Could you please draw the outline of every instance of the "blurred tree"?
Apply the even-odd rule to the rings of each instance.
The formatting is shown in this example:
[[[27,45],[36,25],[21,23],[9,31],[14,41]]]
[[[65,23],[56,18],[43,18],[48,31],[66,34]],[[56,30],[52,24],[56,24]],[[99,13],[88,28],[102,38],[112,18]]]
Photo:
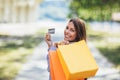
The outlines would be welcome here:
[[[120,3],[119,5],[120,1],[120,0],[72,0],[70,6],[69,6],[71,11],[70,12],[69,17],[78,16],[86,20],[100,20],[98,21],[105,20],[111,20],[111,14],[114,12],[120,12]]]

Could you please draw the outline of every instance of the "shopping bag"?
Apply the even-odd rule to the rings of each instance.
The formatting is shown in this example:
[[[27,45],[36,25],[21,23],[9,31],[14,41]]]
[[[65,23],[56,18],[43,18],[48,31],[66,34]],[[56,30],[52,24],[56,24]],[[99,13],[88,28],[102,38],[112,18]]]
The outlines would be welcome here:
[[[56,51],[49,51],[49,55],[50,59],[49,57],[50,61],[50,72],[51,80],[67,80],[65,75],[61,64],[57,53]],[[82,79],[78,79],[80,80],[84,80],[83,77]]]
[[[56,51],[49,51],[50,63],[50,72],[51,80],[66,80],[65,75],[64,73],[61,65],[57,54]]]
[[[50,57],[49,60],[51,62],[49,62],[50,74],[50,80],[55,80],[54,75],[52,62],[50,59]],[[50,54],[53,54],[51,53],[49,53],[49,55],[49,57],[52,56]],[[54,54],[54,51],[53,52]]]
[[[58,56],[60,60],[60,62],[62,66],[64,73],[66,77],[66,80],[73,80],[77,79],[76,80],[80,78],[88,78],[94,76],[95,76],[96,73],[98,69],[98,66],[88,47],[85,41],[84,40],[80,40],[82,41],[77,42],[67,45],[59,45],[57,50]]]

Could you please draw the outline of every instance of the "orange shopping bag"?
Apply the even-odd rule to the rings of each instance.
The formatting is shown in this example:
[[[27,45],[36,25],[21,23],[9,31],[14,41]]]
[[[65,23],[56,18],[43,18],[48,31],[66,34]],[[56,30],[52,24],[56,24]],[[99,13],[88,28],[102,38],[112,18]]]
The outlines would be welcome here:
[[[76,80],[80,78],[88,78],[94,76],[95,76],[96,73],[98,69],[98,66],[88,47],[84,40],[77,42],[67,45],[59,45],[57,50],[58,56],[60,60],[60,62],[62,66],[64,73],[66,77],[66,80]]]
[[[57,55],[56,51],[51,51],[49,52],[50,62],[50,68],[51,80],[66,80],[63,70]]]
[[[56,52],[57,51],[51,51],[49,52],[50,62],[50,68],[51,80],[67,80],[65,76],[64,72],[62,68],[62,66],[59,60],[59,58]],[[78,79],[81,80],[85,80],[83,79]]]

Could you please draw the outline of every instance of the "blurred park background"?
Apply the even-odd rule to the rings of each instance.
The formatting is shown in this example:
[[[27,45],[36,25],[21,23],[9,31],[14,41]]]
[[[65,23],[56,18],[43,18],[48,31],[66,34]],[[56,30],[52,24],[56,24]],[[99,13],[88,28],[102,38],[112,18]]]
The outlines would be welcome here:
[[[83,18],[86,22],[87,36],[88,41],[91,41],[95,46],[101,53],[104,56],[112,63],[113,63],[115,68],[119,70],[120,70],[120,0],[0,0],[0,80],[13,80],[13,78],[17,75],[19,71],[22,67],[23,63],[25,63],[27,59],[27,57],[33,53],[35,47],[37,47],[44,39],[44,35],[49,27],[53,27],[57,25],[54,24],[66,24],[63,26],[59,26],[59,30],[65,27],[69,18],[78,17]]]

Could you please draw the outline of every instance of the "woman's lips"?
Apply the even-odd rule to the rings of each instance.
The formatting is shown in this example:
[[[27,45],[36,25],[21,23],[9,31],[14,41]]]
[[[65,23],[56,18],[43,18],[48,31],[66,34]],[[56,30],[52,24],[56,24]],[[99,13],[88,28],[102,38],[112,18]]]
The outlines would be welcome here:
[[[70,37],[71,36],[65,35],[65,39],[69,39]]]

